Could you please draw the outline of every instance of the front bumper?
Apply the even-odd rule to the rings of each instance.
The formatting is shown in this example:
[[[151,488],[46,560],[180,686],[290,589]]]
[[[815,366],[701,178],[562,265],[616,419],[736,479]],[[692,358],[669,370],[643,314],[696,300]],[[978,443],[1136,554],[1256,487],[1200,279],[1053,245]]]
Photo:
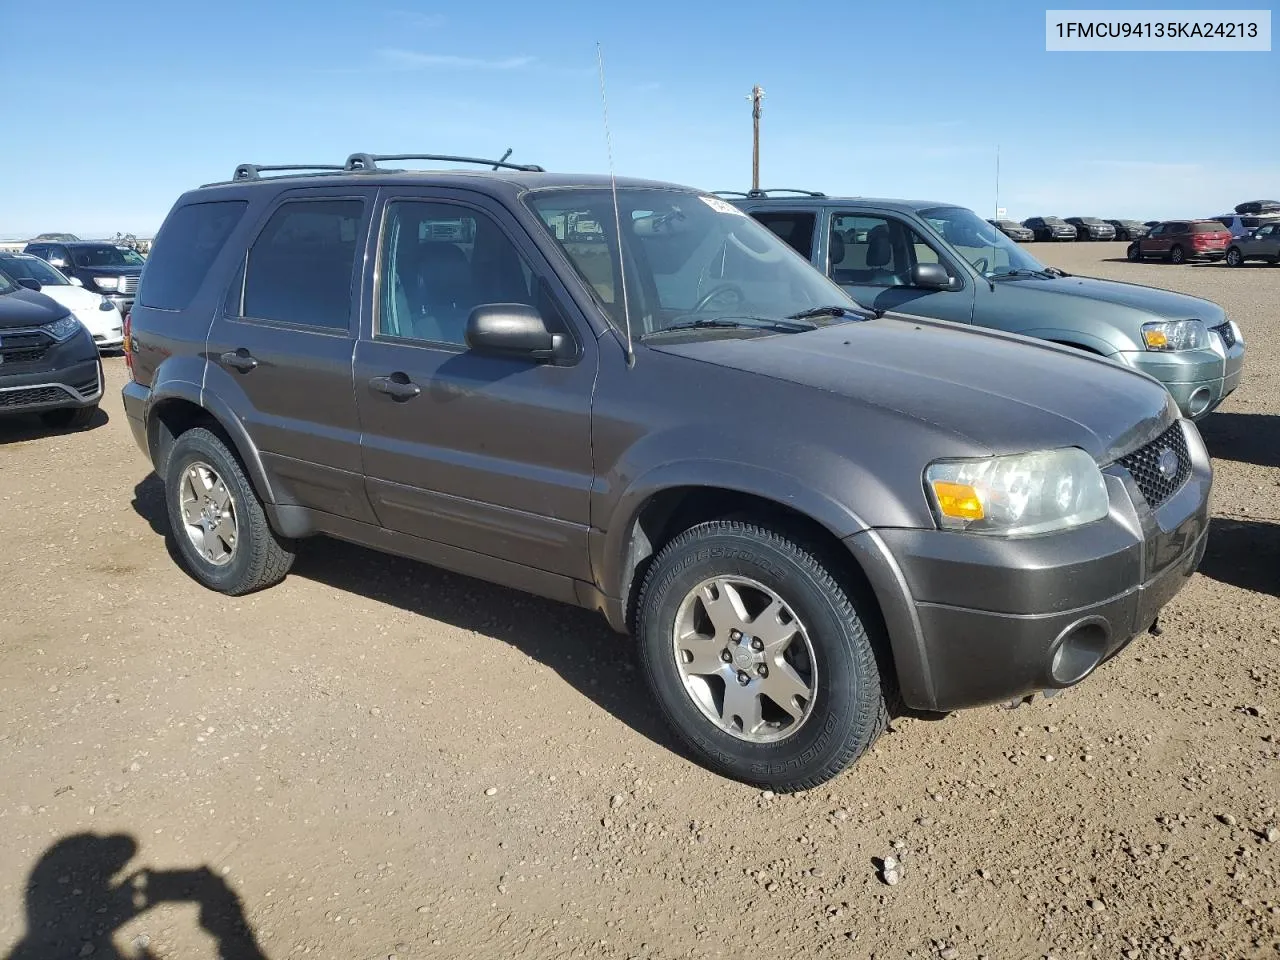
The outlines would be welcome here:
[[[1005,701],[1042,690],[1074,686],[1150,626],[1200,563],[1207,539],[1212,468],[1197,429],[1187,420],[1177,421],[1186,438],[1192,472],[1181,488],[1152,512],[1126,469],[1116,464],[1103,470],[1112,507],[1108,518],[1069,532],[1019,539],[999,539],[933,530],[881,529],[855,534],[846,541],[859,559],[879,553],[877,561],[862,564],[880,601],[894,654],[901,695],[908,708],[938,712]]]
[[[1229,348],[1215,329],[1211,328],[1209,349],[1177,353],[1163,353],[1152,351],[1122,352],[1115,355],[1115,360],[1158,379],[1171,394],[1183,415],[1195,419],[1201,419],[1218,407],[1241,383],[1246,345],[1238,338]]]
[[[87,334],[83,334],[50,348],[40,363],[35,365],[6,363],[0,366],[0,415],[38,413],[55,409],[91,406],[99,402],[103,391],[103,378],[101,362]]]

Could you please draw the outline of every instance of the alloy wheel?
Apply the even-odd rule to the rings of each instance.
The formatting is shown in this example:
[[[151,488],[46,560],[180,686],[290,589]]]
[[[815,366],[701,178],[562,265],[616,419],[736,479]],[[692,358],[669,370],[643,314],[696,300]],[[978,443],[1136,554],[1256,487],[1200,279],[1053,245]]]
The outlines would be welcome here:
[[[226,483],[212,467],[200,460],[190,464],[183,473],[178,492],[180,508],[186,534],[201,558],[215,566],[223,566],[231,561],[234,555],[238,538],[238,521],[235,501]]]

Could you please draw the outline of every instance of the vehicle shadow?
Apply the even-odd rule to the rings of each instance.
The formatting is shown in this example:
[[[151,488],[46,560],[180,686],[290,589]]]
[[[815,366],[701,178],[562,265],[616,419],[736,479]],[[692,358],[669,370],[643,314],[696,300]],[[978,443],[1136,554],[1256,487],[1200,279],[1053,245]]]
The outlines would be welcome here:
[[[688,759],[689,755],[662,721],[636,661],[634,645],[612,631],[598,614],[436,568],[430,565],[327,538],[303,541],[290,576],[301,576],[347,592],[394,605],[404,611],[502,641],[555,671],[564,681],[626,725],[658,745]],[[171,558],[178,563],[159,478],[153,472],[136,485],[133,507],[165,541]]]
[[[1280,467],[1280,415],[1230,412],[1217,411],[1204,418],[1197,425],[1212,457],[1268,467]]]
[[[1199,567],[1200,573],[1214,580],[1253,592],[1280,597],[1280,522],[1272,521],[1216,518],[1212,519],[1205,555]]]
[[[0,445],[67,435],[95,430],[107,424],[110,418],[106,411],[100,407],[96,411],[90,423],[85,427],[77,429],[62,429],[46,426],[37,415],[24,415],[0,418]]]
[[[242,902],[229,885],[208,866],[173,870],[138,869],[122,873],[139,850],[137,839],[124,833],[105,835],[81,833],[64,837],[47,849],[31,870],[25,887],[26,933],[6,956],[6,960],[45,960],[91,956],[97,960],[156,960],[160,956],[149,949],[149,943],[139,937],[125,955],[113,943],[113,933],[140,915],[162,903],[197,904],[199,925],[215,942],[220,960],[267,960],[244,914]]]

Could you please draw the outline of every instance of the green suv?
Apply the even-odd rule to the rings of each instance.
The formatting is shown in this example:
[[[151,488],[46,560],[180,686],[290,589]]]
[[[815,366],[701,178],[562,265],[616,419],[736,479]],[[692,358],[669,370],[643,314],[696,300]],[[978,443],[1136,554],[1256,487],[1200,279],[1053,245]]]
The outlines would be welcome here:
[[[948,203],[858,198],[837,198],[801,191],[755,191],[744,194],[721,194],[781,237],[865,307],[977,325],[1044,339],[1100,355],[1154,377],[1166,387],[1185,416],[1199,419],[1215,409],[1241,382],[1245,346],[1239,326],[1216,303],[1173,292],[1126,283],[1075,276],[1044,265],[971,210]],[[799,196],[770,196],[782,192]]]

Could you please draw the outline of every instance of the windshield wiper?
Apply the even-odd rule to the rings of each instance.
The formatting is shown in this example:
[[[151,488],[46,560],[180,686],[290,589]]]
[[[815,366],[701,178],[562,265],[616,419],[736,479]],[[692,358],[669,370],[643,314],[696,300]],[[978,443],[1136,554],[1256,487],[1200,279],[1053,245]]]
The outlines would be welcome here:
[[[837,318],[853,315],[860,313],[878,318],[883,314],[882,310],[869,309],[861,306],[849,307],[838,305],[823,305],[800,311],[787,316],[786,320],[803,320],[813,318],[822,318],[826,317]]]
[[[816,324],[805,322],[801,319],[787,319],[779,320],[756,317],[740,317],[725,316],[701,318],[674,324],[646,333],[639,338],[643,340],[673,331],[708,328],[738,328],[771,330],[776,332],[797,333],[813,330],[817,328]]]
[[[1005,278],[1051,278],[1055,275],[1046,270],[1034,270],[1023,268],[1012,269],[989,275],[990,279],[995,280]]]

